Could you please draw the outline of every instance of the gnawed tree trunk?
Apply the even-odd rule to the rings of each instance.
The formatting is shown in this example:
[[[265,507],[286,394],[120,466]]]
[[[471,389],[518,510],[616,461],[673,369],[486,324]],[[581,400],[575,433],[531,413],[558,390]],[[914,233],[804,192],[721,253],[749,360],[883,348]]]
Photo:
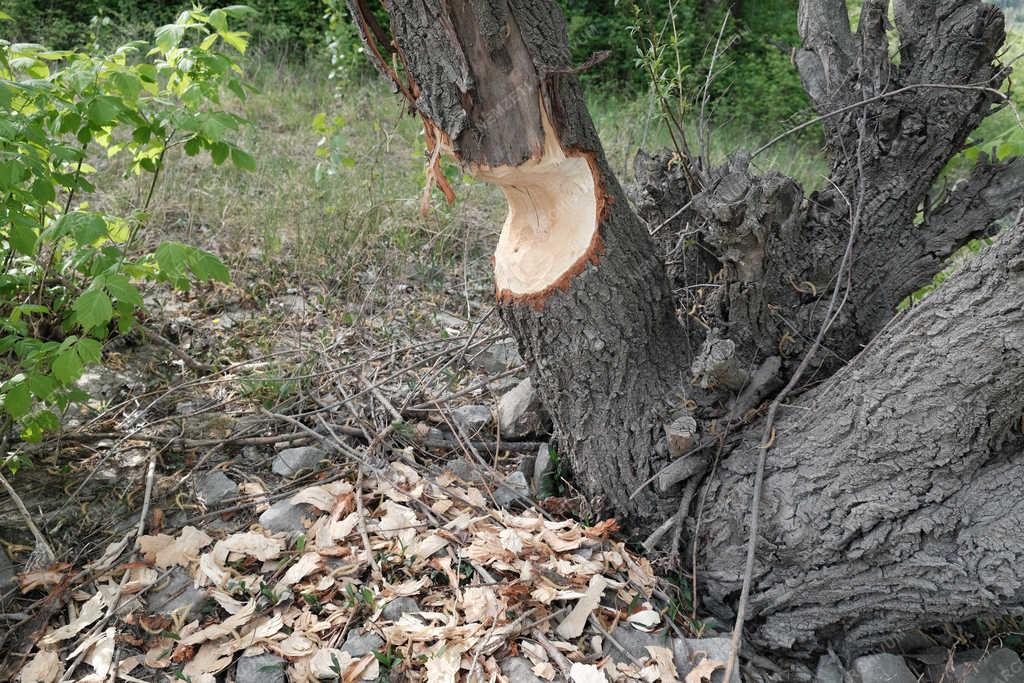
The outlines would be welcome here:
[[[994,233],[994,223],[1024,201],[1024,161],[981,162],[961,185],[936,193],[936,180],[979,122],[992,111],[1007,72],[995,60],[1004,37],[1001,12],[978,0],[898,0],[899,59],[893,59],[885,28],[886,2],[865,0],[859,31],[851,31],[843,0],[804,0],[799,23],[807,47],[795,57],[808,91],[823,116],[833,163],[829,189],[806,197],[797,183],[777,173],[755,175],[742,155],[701,177],[703,192],[691,198],[679,165],[662,155],[638,157],[638,208],[670,254],[670,282],[644,225],[635,217],[604,157],[569,58],[563,18],[553,0],[390,0],[390,32],[377,25],[363,0],[350,0],[371,56],[425,121],[433,179],[445,183],[434,162],[441,149],[505,192],[510,209],[495,255],[496,288],[502,316],[516,337],[584,494],[639,528],[660,522],[659,511],[673,506],[680,489],[669,483],[632,497],[667,461],[661,432],[687,397],[695,402],[706,445],[720,446],[721,462],[711,474],[696,542],[699,579],[715,609],[727,617],[740,581],[763,405],[788,380],[825,320],[828,295],[839,285],[844,303],[799,397],[782,411],[769,461],[749,633],[755,643],[807,652],[833,641],[856,652],[902,631],[1024,603],[1024,516],[1016,503],[1024,475],[1019,420],[1024,407],[1024,226],[1016,226],[919,307],[890,323],[897,303],[932,278],[968,239]],[[835,282],[855,214],[861,216],[851,275]]]
[[[638,521],[652,518],[658,507],[650,497],[628,497],[666,461],[654,453],[665,420],[680,403],[686,366],[677,351],[684,341],[661,260],[606,161],[571,63],[562,15],[555,3],[454,0],[446,3],[396,1],[389,4],[392,45],[407,70],[401,75],[379,62],[424,119],[430,135],[473,174],[503,188],[510,208],[495,254],[496,288],[501,314],[515,336],[577,476],[577,483],[600,508],[614,508]],[[353,2],[353,15],[363,19],[362,31],[375,55],[386,49],[366,10]]]

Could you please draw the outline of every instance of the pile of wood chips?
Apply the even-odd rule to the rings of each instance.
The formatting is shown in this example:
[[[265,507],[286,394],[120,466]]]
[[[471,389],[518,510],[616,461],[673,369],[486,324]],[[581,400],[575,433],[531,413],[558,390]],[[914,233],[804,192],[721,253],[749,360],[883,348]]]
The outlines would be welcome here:
[[[538,678],[586,683],[623,680],[676,681],[678,676],[669,648],[648,647],[650,657],[625,664],[612,661],[607,634],[622,623],[644,631],[663,626],[661,613],[651,605],[655,577],[649,563],[609,537],[618,529],[612,520],[588,528],[572,520],[554,521],[533,509],[517,514],[494,506],[480,489],[445,473],[430,480],[403,463],[392,463],[375,475],[362,476],[360,486],[348,481],[322,482],[299,491],[289,501],[310,506],[315,520],[302,533],[274,535],[257,526],[235,533],[187,526],[175,534],[142,535],[136,556],[90,584],[94,592],[78,589],[68,621],[43,635],[21,673],[21,681],[55,682],[79,676],[80,681],[181,679],[196,683],[212,682],[240,657],[270,653],[286,659],[289,681],[397,679],[433,683],[464,681],[507,681],[498,664],[508,656],[526,656]],[[180,566],[216,601],[203,618],[147,613],[144,592]],[[339,648],[354,628],[380,635],[385,645],[357,659]],[[414,598],[419,611],[408,611],[392,622],[381,617],[384,606],[400,597]],[[61,571],[22,576],[23,589],[61,582]],[[686,683],[706,681],[718,663],[687,674]]]

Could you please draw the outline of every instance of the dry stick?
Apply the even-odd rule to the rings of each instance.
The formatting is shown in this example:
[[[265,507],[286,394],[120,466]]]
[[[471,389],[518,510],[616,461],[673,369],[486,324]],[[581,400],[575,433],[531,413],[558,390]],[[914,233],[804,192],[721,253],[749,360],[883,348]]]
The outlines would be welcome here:
[[[36,544],[36,551],[32,554],[38,558],[40,566],[46,566],[52,563],[56,557],[55,553],[32,519],[32,518],[22,500],[15,490],[4,477],[0,472],[0,483],[6,490],[9,496],[10,496],[33,536]]]
[[[213,366],[196,360],[182,349],[178,345],[154,331],[140,325],[139,328],[144,337],[165,347],[174,355],[182,361],[186,366],[199,373],[206,374],[213,371]]]
[[[711,84],[714,79],[714,71],[723,35],[731,15],[731,10],[727,9],[723,16],[723,21],[718,35],[704,86],[701,104],[698,130],[700,159],[710,168],[711,163],[710,156],[711,149],[710,130],[706,116],[706,107],[709,101]]]
[[[624,655],[639,669],[643,669],[643,663],[632,655],[626,647],[621,643],[606,629],[602,626],[597,618],[592,613],[588,617],[589,623],[598,631],[617,649]]]
[[[850,235],[839,269],[827,312],[814,342],[805,355],[793,376],[773,401],[768,412],[760,444],[760,453],[755,477],[750,516],[750,527],[744,575],[736,620],[731,638],[730,653],[723,680],[730,681],[736,664],[753,575],[758,536],[760,507],[767,456],[776,439],[774,424],[777,412],[785,399],[794,389],[820,347],[833,321],[839,299],[841,283],[851,262],[865,196],[865,186],[863,148],[867,116],[865,111],[860,120],[858,146],[859,194],[856,207],[852,209]]]

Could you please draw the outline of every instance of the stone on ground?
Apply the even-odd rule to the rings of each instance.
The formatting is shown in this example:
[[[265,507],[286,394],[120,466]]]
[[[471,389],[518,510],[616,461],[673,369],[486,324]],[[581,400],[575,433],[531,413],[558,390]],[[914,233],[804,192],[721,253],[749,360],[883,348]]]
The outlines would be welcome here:
[[[474,436],[488,427],[492,420],[492,415],[491,411],[487,406],[479,405],[468,405],[455,408],[452,412],[452,419],[458,426],[470,436]]]
[[[346,652],[356,659],[360,658],[369,653],[378,651],[384,644],[384,640],[377,633],[371,632],[361,632],[354,628],[348,635],[344,644],[341,648],[342,652]]]
[[[275,533],[286,533],[291,534],[304,532],[306,528],[303,523],[306,519],[311,521],[315,519],[312,507],[303,503],[293,504],[286,499],[276,503],[260,515],[259,524],[266,529]]]
[[[193,579],[187,571],[180,567],[174,567],[169,574],[147,593],[146,601],[149,612],[154,614],[169,615],[180,610],[184,613],[186,617],[193,616],[201,610],[210,595],[204,590],[195,588]]]
[[[506,478],[503,484],[494,491],[494,500],[500,506],[506,508],[521,500],[521,497],[529,497],[530,493],[530,489],[525,475],[520,471],[515,471]]]
[[[815,676],[814,683],[844,683],[844,673],[839,663],[831,656],[828,655],[820,657]]]
[[[463,458],[457,458],[447,462],[446,467],[454,476],[463,481],[469,483],[475,483],[483,480],[482,468],[471,463],[467,460]]]
[[[515,340],[507,339],[494,343],[471,359],[471,364],[480,371],[491,374],[498,374],[522,364],[523,360],[518,352]]]
[[[388,621],[398,621],[402,616],[406,614],[420,611],[420,608],[416,600],[410,597],[399,597],[389,602],[383,609],[381,615],[381,619]]]
[[[291,477],[303,470],[313,469],[322,459],[326,458],[327,454],[319,448],[311,446],[284,449],[277,454],[272,464],[272,471],[280,476]]]
[[[238,488],[236,484],[221,471],[216,470],[206,474],[199,478],[196,484],[196,496],[207,507],[215,506],[224,500],[237,494]]]
[[[892,654],[875,654],[860,657],[853,662],[852,669],[852,678],[854,683],[917,683],[918,677],[913,674],[907,666],[903,658]]]
[[[967,661],[957,664],[952,673],[946,675],[946,683],[1024,683],[1024,664],[1016,653],[1006,648],[1000,648],[974,659],[974,661]]]
[[[533,673],[531,662],[526,658],[517,656],[508,658],[501,662],[500,667],[503,674],[513,683],[550,683]]]
[[[544,411],[531,380],[528,378],[500,398],[497,411],[500,433],[501,437],[507,439],[519,439],[533,434],[547,432],[549,421]]]
[[[244,656],[239,659],[236,668],[235,683],[284,683],[286,679],[285,672],[287,664],[282,658],[269,653],[255,656]]]
[[[731,650],[731,643],[729,638],[704,638],[702,639],[685,639],[685,650],[681,645],[680,641],[675,641],[673,649],[677,668],[680,679],[684,679],[692,669],[706,658],[715,661],[723,663],[723,667],[714,671],[711,676],[711,683],[722,683],[725,679],[724,663],[728,660]],[[741,683],[738,667],[732,673],[731,683]]]
[[[533,491],[539,498],[545,490],[546,482],[554,476],[554,464],[550,452],[550,444],[545,443],[540,446],[534,462],[534,467],[532,475],[531,484]]]

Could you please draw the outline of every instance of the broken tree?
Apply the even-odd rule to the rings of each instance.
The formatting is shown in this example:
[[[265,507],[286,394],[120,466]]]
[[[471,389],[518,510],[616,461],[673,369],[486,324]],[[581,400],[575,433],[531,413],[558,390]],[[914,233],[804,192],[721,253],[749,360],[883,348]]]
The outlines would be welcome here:
[[[932,278],[965,242],[987,234],[1024,199],[1024,161],[982,158],[966,179],[947,189],[939,175],[982,120],[1007,102],[1000,90],[1009,75],[996,56],[1005,38],[1001,11],[979,0],[900,0],[894,3],[898,44],[890,44],[887,1],[866,0],[855,32],[843,0],[804,0],[799,9],[804,46],[794,58],[823,122],[832,160],[829,188],[806,197],[797,182],[776,173],[757,175],[742,154],[722,166],[663,155],[637,157],[637,217],[604,158],[569,56],[564,21],[554,0],[390,0],[388,27],[380,26],[364,0],[350,3],[371,58],[425,121],[433,178],[447,190],[435,163],[440,152],[452,155],[471,173],[503,188],[510,207],[494,258],[500,312],[519,344],[584,494],[637,529],[649,529],[677,509],[681,489],[706,481],[701,526],[690,533],[707,604],[728,618],[741,582],[756,459],[769,448],[748,635],[755,643],[802,652],[833,643],[859,651],[913,627],[966,618],[1024,602],[1024,513],[1015,502],[1024,479],[1020,417],[1024,406],[1024,226],[1014,225],[919,307],[894,318],[897,304]],[[782,410],[771,444],[761,444],[762,406],[789,380],[824,324],[829,331],[794,399]],[[690,412],[699,428],[681,475],[644,488],[671,460],[665,428]],[[853,223],[860,227],[850,271],[837,279]],[[838,286],[842,308],[826,320],[826,303]],[[661,227],[659,251],[643,222]],[[669,249],[675,266],[666,274],[662,252]]]

